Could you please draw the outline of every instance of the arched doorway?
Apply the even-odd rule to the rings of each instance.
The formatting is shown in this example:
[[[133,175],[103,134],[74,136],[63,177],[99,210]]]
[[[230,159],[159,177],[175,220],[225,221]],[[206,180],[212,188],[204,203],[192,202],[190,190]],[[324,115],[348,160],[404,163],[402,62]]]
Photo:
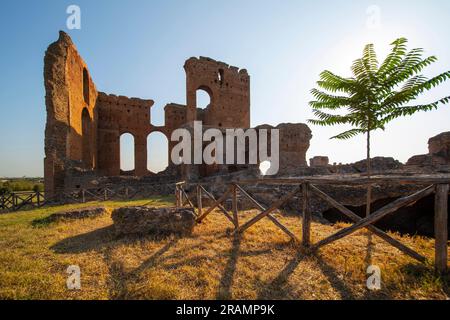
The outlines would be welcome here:
[[[81,141],[82,139],[82,160],[83,166],[87,169],[92,169],[93,167],[92,139],[92,121],[87,107],[83,108],[81,119],[82,125]]]
[[[155,131],[148,135],[147,140],[147,169],[153,173],[157,173],[165,170],[168,166],[168,139],[163,133]]]
[[[135,145],[134,136],[129,133],[125,133],[120,136],[120,167],[121,171],[126,172],[134,171],[135,167]]]

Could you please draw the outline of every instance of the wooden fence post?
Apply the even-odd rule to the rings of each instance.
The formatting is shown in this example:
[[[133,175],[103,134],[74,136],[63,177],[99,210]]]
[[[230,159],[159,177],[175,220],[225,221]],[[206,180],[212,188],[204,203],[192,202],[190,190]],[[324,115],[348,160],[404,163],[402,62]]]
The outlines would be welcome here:
[[[197,204],[198,212],[198,216],[201,216],[202,214],[202,193],[201,186],[199,185],[197,185]]]
[[[447,250],[448,232],[447,228],[448,218],[448,202],[449,184],[436,184],[435,205],[435,215],[434,219],[435,237],[435,268],[437,272],[442,273],[446,272],[447,268],[447,257],[448,255]]]
[[[178,209],[180,207],[179,202],[179,198],[178,185],[175,185],[175,205]]]
[[[302,242],[304,247],[309,247],[310,245],[310,235],[311,219],[311,215],[309,203],[309,194],[310,196],[309,188],[309,184],[305,182],[302,185],[303,210],[302,215],[303,215],[302,230]]]
[[[234,186],[233,184],[232,199],[232,205],[233,217],[235,225],[236,230],[237,229],[239,228],[238,209],[238,202],[237,195],[238,189],[235,184]]]
[[[180,185],[178,191],[179,193],[180,207],[183,207],[184,205],[183,187],[184,186]]]
[[[82,203],[85,203],[85,191],[86,190],[82,189]]]

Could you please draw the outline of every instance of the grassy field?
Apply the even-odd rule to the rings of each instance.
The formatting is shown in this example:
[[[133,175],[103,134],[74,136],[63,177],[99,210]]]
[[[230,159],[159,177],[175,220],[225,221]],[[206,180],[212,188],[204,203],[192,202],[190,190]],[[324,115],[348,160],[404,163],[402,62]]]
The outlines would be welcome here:
[[[434,275],[432,265],[423,265],[402,254],[396,249],[363,231],[358,232],[322,249],[314,255],[304,255],[266,218],[251,227],[239,240],[230,235],[232,227],[229,221],[218,212],[214,212],[201,224],[197,225],[191,237],[160,239],[130,237],[117,239],[112,232],[110,216],[48,224],[37,223],[42,219],[62,209],[94,205],[90,204],[55,207],[0,215],[0,299],[257,299],[449,299],[448,277],[438,277]],[[394,236],[432,260],[434,240],[420,237],[403,237]],[[382,288],[378,291],[369,291],[366,287],[366,269],[369,263],[381,268]],[[66,288],[66,270],[69,265],[80,265],[82,290],[72,291]],[[345,224],[327,225],[313,223],[312,238],[316,241],[342,228]],[[300,218],[279,216],[280,220],[296,234],[301,235]],[[111,208],[127,205],[140,205],[147,203],[148,199],[131,202],[105,202],[101,204]],[[152,206],[172,204],[173,198],[152,198]],[[254,211],[240,212],[241,222],[255,215]]]

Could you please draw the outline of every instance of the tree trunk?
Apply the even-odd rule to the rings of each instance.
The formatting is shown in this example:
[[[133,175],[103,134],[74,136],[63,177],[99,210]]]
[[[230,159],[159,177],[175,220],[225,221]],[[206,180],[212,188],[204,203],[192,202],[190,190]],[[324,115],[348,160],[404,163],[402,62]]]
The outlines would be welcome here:
[[[367,176],[370,181],[371,175],[371,168],[370,149],[370,130],[368,130],[367,133],[367,156],[366,160],[367,170]],[[366,210],[366,216],[369,216],[371,212],[371,199],[372,187],[370,183],[367,188]]]

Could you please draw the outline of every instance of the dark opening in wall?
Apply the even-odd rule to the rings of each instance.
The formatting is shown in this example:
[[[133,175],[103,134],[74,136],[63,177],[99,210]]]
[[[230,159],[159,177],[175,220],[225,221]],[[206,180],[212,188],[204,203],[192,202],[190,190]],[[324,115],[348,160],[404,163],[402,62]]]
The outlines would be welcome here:
[[[223,69],[219,69],[218,74],[218,80],[220,85],[222,85],[224,80],[224,71]]]
[[[402,234],[415,235],[420,235],[434,238],[434,195],[430,195],[420,200],[409,206],[403,207],[397,211],[385,217],[376,223],[374,225],[385,231],[395,231]],[[339,221],[352,223],[352,221],[336,209],[332,208],[323,213],[323,217],[332,223],[339,222]],[[395,198],[387,198],[376,201],[372,204],[372,212],[379,209],[384,206],[397,199]],[[365,217],[365,205],[361,206],[345,206],[361,217]],[[450,219],[447,223],[450,229]]]
[[[81,115],[82,123],[82,160],[83,164],[86,169],[93,169],[93,155],[91,142],[92,138],[92,123],[90,115],[88,110],[85,106],[82,111],[82,117]]]
[[[85,103],[89,105],[89,77],[88,72],[86,68],[84,68],[83,71],[83,94]]]

